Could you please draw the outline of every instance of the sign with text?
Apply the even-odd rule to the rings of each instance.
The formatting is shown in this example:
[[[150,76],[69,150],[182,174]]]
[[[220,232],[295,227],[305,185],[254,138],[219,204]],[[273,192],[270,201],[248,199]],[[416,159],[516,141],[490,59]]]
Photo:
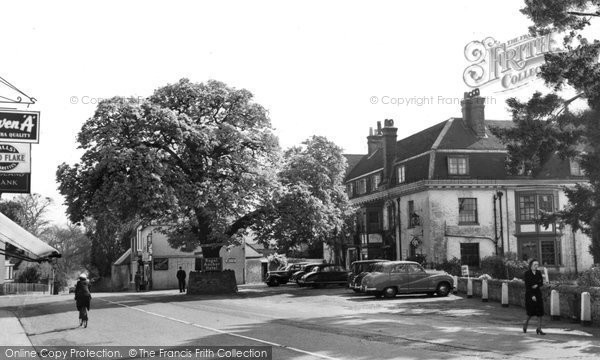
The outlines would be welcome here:
[[[11,143],[0,143],[0,192],[9,193],[30,193],[30,188],[31,178],[30,174],[31,170],[31,144]]]
[[[39,127],[40,113],[35,111],[3,110],[5,111],[0,111],[0,142],[39,143]]]
[[[222,271],[222,258],[218,257],[219,258],[202,258],[202,271]]]
[[[461,268],[461,276],[464,277],[469,277],[469,266],[467,265],[462,265]]]

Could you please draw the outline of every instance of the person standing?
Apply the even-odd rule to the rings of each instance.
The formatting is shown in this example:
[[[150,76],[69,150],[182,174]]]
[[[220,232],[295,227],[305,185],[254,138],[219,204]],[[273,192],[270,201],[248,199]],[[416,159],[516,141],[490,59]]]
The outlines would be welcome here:
[[[136,292],[139,292],[141,287],[141,274],[138,268],[134,277],[135,288]]]
[[[88,312],[90,308],[91,300],[91,295],[89,283],[86,273],[82,273],[80,276],[75,288],[75,296],[76,306],[79,313],[80,326],[87,328],[88,322]]]
[[[185,286],[186,272],[182,269],[181,265],[178,270],[176,275],[179,283],[179,287],[180,293],[186,292],[185,291]]]
[[[542,318],[544,314],[544,309],[542,297],[541,288],[543,285],[543,279],[541,271],[538,270],[539,264],[538,260],[532,258],[529,262],[529,270],[526,271],[524,275],[525,287],[525,301],[527,318],[523,326],[523,332],[526,333],[529,321],[533,316],[538,316],[538,326],[535,332],[539,335],[547,335],[541,330],[542,322]]]

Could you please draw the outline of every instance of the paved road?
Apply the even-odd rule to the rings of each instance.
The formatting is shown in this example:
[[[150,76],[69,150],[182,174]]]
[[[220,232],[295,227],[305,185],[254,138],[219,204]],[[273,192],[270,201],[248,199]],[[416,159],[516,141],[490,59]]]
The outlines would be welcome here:
[[[71,294],[48,297],[0,297],[0,305],[15,311],[34,346],[62,345],[187,346],[255,346],[266,345],[273,346],[273,359],[417,359],[584,358],[600,358],[600,331],[596,328],[585,328],[575,324],[547,321],[547,336],[541,337],[531,333],[523,334],[520,329],[523,313],[521,308],[502,308],[498,303],[486,303],[453,295],[443,298],[420,296],[405,296],[390,300],[359,296],[342,288],[309,289],[290,285],[273,288],[258,286],[243,286],[237,296],[227,297],[181,295],[176,291],[140,293],[94,294],[89,328],[79,328]]]

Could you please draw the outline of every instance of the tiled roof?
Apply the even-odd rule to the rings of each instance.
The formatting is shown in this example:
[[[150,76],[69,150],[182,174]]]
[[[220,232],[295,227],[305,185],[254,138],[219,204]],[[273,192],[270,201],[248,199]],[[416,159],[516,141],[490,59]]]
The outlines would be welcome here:
[[[346,176],[346,180],[377,170],[383,167],[383,150],[379,149],[370,155],[364,155],[356,165],[350,171]]]
[[[431,127],[421,131],[406,138],[402,139],[397,142],[396,153],[396,160],[398,161],[429,151],[447,122],[446,120]]]
[[[504,120],[485,120],[486,130],[486,138],[480,138],[470,129],[466,126],[461,118],[453,118],[452,123],[441,140],[438,149],[492,150],[504,150],[505,146],[489,131],[489,127],[502,127],[504,128],[513,126],[513,122]],[[396,157],[396,161],[400,161],[429,151],[442,132],[449,120],[446,120],[398,141],[396,149],[397,153]],[[345,180],[347,180],[358,177],[364,174],[374,171],[383,167],[383,157],[382,150],[379,149],[371,155],[364,155],[348,173]]]
[[[364,154],[343,154],[347,161],[347,165],[346,174],[345,173],[346,177],[358,163],[364,156]]]
[[[509,127],[513,125],[512,121],[485,120],[486,130],[486,137],[482,138],[477,137],[474,131],[467,127],[461,118],[455,118],[440,144],[438,148],[441,149],[458,149],[481,150],[504,150],[505,146],[501,143],[499,139],[492,134],[489,129],[490,126],[499,127]]]

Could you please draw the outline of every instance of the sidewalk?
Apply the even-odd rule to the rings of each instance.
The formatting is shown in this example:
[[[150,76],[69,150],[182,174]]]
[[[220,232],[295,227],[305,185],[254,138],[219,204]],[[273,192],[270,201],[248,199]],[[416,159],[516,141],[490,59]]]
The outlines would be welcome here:
[[[0,329],[3,329],[0,332],[0,346],[32,346],[32,345],[21,324],[19,320],[15,314],[10,311],[0,309]]]

